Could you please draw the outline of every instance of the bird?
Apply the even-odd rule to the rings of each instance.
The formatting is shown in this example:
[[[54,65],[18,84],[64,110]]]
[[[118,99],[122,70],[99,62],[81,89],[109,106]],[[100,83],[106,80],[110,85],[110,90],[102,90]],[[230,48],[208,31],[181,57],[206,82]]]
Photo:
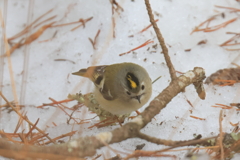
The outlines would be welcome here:
[[[109,65],[91,66],[87,68],[81,69],[77,72],[71,74],[85,77],[89,79],[94,83],[95,87],[93,93],[96,100],[99,104],[102,109],[107,111],[115,115],[122,115],[129,114],[132,112],[137,110],[147,103],[150,98],[152,94],[152,82],[147,71],[141,66],[137,64],[128,62],[118,63]]]

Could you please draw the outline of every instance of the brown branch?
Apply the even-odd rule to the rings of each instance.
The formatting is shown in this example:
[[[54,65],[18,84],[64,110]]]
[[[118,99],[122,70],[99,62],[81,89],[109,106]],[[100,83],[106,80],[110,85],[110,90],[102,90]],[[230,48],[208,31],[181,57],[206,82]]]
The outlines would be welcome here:
[[[215,140],[217,137],[216,135],[215,137],[213,137],[202,139],[193,140],[182,142],[178,144],[171,146],[171,147],[156,151],[154,152],[159,153],[161,153],[167,151],[171,149],[172,149],[179,147],[188,146],[192,145],[190,146],[201,145],[208,145],[212,146],[214,144],[210,144],[212,143],[207,141]]]
[[[140,134],[139,132],[138,137],[152,143],[160,145],[173,146],[175,148],[180,146],[181,145],[187,146],[184,144],[190,145],[188,146],[193,146],[197,144],[200,145],[205,145],[207,141],[207,140],[216,138],[217,137],[213,137],[204,139],[196,139],[180,141],[176,141],[161,139],[154,137],[152,137],[148,135],[141,133]]]
[[[32,146],[26,145],[14,144],[2,138],[0,138],[0,155],[5,157],[12,158],[20,158],[20,154],[22,157],[22,159],[26,159],[30,157],[32,158],[53,159],[62,159],[71,158],[84,157],[90,154],[90,155],[94,155],[96,151],[95,148],[97,146],[102,146],[100,141],[98,140],[94,137],[86,137],[84,138],[80,138],[77,140],[69,142],[68,143],[49,146]]]
[[[159,42],[162,48],[162,52],[163,52],[166,62],[167,66],[168,66],[170,73],[170,74],[172,81],[176,79],[177,78],[175,70],[170,58],[170,56],[168,54],[168,49],[165,44],[164,39],[154,19],[154,15],[152,14],[152,10],[150,5],[149,0],[145,0],[146,7],[147,9],[151,24],[152,24],[157,36]]]
[[[204,80],[205,76],[204,70],[201,68],[195,67],[193,71],[189,71],[189,72],[184,74],[184,75],[179,76],[176,80],[172,81],[169,86],[160,93],[150,104],[141,114],[144,119],[144,126],[149,122],[150,122],[152,118],[160,112],[171,100],[174,97],[184,89],[184,88],[192,83]],[[196,76],[195,78],[191,77],[193,78],[187,77],[191,75],[189,74],[192,74]],[[184,86],[180,85],[181,82],[182,84],[183,82]],[[200,78],[199,79],[199,80],[196,79]]]

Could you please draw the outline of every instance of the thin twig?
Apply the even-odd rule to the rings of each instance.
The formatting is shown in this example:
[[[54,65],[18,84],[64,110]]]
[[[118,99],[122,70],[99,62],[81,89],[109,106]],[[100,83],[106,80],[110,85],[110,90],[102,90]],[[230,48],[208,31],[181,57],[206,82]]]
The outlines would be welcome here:
[[[157,77],[153,82],[152,80],[152,84],[153,84],[161,78],[163,76],[161,76]]]
[[[203,139],[191,140],[177,144],[168,148],[167,148],[160,150],[156,151],[156,153],[161,153],[169,150],[175,148],[185,146],[190,146],[190,145],[192,146],[197,145],[201,143],[203,144],[205,143],[209,143],[208,141],[212,139],[216,139],[218,137],[216,136],[212,137]]]
[[[223,142],[222,144],[223,140],[222,123],[222,119],[223,121],[222,114],[222,110],[220,111],[219,120],[219,133],[220,131],[219,136],[219,144],[221,152],[221,160],[224,160],[224,155]]]
[[[112,17],[112,22],[113,34],[113,38],[115,38],[116,37],[115,32],[116,22],[115,24],[115,19],[116,18]]]
[[[154,19],[154,15],[152,14],[152,10],[150,5],[149,0],[145,0],[145,2],[147,9],[151,24],[152,24],[157,36],[159,42],[162,48],[162,51],[164,55],[166,62],[170,72],[171,79],[172,81],[176,79],[177,78],[175,70],[170,58],[169,53],[168,55],[168,50],[165,44],[164,39]]]

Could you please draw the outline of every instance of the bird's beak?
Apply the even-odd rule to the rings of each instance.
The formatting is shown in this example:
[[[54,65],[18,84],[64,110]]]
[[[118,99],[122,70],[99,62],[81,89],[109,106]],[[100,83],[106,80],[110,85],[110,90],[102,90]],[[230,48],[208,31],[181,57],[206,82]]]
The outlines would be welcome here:
[[[139,95],[135,97],[133,97],[137,99],[140,104],[141,102],[141,96],[143,95]]]
[[[77,72],[71,73],[74,75],[80,75],[79,71]]]
[[[75,75],[82,76],[84,77],[88,77],[86,76],[87,74],[87,69],[80,69],[80,70],[71,74]]]

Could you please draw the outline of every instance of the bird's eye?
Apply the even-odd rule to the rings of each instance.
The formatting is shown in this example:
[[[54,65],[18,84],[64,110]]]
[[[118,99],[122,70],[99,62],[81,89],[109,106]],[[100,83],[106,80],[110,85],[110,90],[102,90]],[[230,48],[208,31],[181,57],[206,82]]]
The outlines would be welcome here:
[[[142,84],[141,89],[144,90],[145,88],[144,84],[143,86]]]
[[[128,91],[125,92],[129,95],[130,95],[132,94]]]

